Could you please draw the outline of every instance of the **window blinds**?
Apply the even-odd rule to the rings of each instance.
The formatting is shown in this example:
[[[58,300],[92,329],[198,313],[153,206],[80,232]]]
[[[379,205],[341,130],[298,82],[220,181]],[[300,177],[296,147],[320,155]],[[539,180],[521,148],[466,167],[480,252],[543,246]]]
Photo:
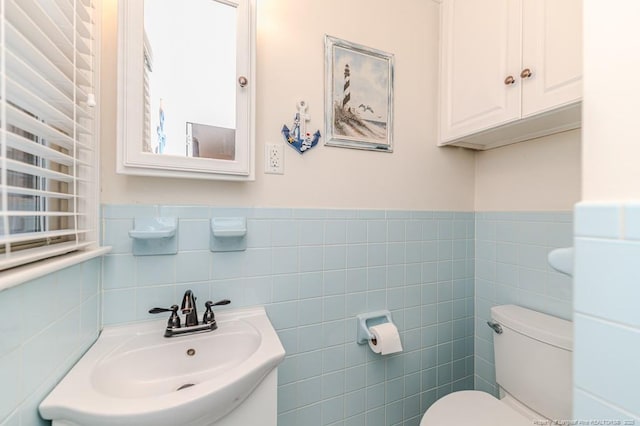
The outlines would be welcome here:
[[[143,106],[144,110],[143,129],[143,152],[153,152],[151,141],[151,131],[150,133],[151,124],[150,103],[151,105],[150,94],[149,73],[153,72],[153,54],[150,43],[145,32],[144,35],[143,50],[144,55],[143,78],[143,97],[144,101]]]
[[[94,78],[94,0],[0,0],[0,180],[1,200],[0,223],[0,270],[94,245],[97,235],[95,112],[93,108]]]

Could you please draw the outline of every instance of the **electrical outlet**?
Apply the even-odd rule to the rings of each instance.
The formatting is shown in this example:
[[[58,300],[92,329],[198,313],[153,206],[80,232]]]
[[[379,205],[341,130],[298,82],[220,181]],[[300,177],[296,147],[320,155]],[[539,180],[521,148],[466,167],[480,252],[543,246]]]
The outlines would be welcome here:
[[[267,143],[265,147],[265,173],[272,174],[284,174],[284,145],[281,143],[275,143],[271,144]]]

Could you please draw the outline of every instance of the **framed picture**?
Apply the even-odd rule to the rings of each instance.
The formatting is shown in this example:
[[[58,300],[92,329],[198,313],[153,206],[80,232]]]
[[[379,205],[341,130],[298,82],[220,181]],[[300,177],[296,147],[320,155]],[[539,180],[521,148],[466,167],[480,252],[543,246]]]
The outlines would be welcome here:
[[[389,152],[393,152],[393,99],[394,55],[326,35],[325,40],[325,146],[331,146]]]

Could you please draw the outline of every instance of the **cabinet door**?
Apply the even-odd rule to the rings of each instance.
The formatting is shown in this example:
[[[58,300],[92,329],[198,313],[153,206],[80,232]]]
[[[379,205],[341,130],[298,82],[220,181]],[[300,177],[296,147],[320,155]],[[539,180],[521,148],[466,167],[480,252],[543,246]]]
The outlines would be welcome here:
[[[195,2],[120,0],[118,4],[118,111],[117,172],[123,174],[183,178],[255,181],[255,0],[220,0]],[[185,28],[177,35],[166,28]]]
[[[521,11],[520,0],[444,0],[441,5],[441,29],[442,41],[440,80],[440,142],[444,142],[520,118],[521,112],[521,81],[519,77],[521,66],[521,36],[520,21]],[[505,79],[511,75],[515,80],[515,84],[506,84]]]
[[[522,80],[523,100],[522,109],[523,117],[538,113],[580,100],[582,92],[582,0],[523,0],[523,69],[531,69],[531,77]]]

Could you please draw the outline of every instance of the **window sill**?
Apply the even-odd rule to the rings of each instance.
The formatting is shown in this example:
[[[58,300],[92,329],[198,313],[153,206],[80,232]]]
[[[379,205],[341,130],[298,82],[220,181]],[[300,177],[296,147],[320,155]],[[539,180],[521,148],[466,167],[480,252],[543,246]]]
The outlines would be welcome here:
[[[4,290],[57,271],[83,262],[103,255],[110,251],[112,247],[101,247],[97,248],[78,251],[48,259],[17,267],[0,272],[0,291]]]

